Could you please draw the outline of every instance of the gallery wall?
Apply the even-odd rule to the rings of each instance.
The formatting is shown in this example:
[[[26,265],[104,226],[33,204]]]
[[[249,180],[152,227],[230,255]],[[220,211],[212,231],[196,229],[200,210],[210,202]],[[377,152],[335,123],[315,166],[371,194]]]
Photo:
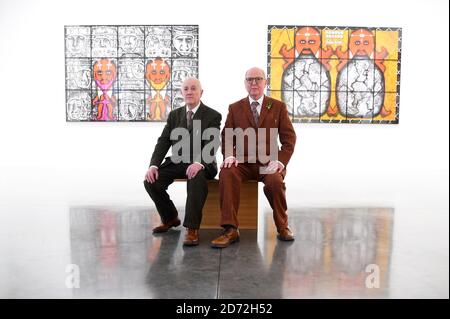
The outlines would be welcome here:
[[[0,103],[2,116],[0,120],[0,185],[2,202],[25,200],[38,203],[57,201],[73,204],[107,204],[150,205],[141,183],[155,143],[164,123],[67,123],[65,111],[64,25],[149,24],[199,24],[199,73],[204,89],[203,102],[220,111],[225,119],[229,104],[245,96],[244,71],[253,66],[267,67],[267,25],[305,25],[399,27],[403,28],[399,125],[316,124],[294,123],[298,138],[297,147],[288,169],[288,192],[305,196],[304,205],[343,205],[364,204],[379,205],[382,200],[395,202],[395,189],[407,186],[408,182],[429,175],[448,180],[448,131],[449,127],[448,72],[448,43],[442,35],[448,33],[448,1],[443,1],[339,1],[253,1],[125,1],[35,1],[18,0],[0,2]]]

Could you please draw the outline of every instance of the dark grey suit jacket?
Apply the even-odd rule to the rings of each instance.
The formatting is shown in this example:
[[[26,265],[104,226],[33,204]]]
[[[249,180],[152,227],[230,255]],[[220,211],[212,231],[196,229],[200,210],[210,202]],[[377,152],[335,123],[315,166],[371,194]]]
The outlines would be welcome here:
[[[201,130],[194,127],[189,130],[190,147],[189,163],[199,162],[204,165],[207,178],[211,179],[215,177],[218,171],[215,156],[215,152],[220,144],[220,134],[214,137],[210,136],[206,139],[202,139],[203,133],[207,128],[217,128],[217,135],[220,130],[221,119],[222,117],[220,113],[205,105],[201,102],[197,111],[194,115],[193,120],[201,120]],[[169,149],[183,138],[180,136],[172,141],[170,138],[171,132],[176,128],[187,128],[186,107],[180,107],[170,112],[168,116],[166,124],[160,137],[159,137],[150,162],[150,166],[163,167],[173,162],[176,162],[175,157],[188,154],[182,154],[181,149],[170,157],[166,157],[164,163],[162,163]],[[214,156],[214,161],[207,164],[201,156],[201,153],[206,145],[210,143],[214,143],[214,149],[211,148],[210,155]],[[193,139],[201,139],[201,143],[200,152],[193,153]]]

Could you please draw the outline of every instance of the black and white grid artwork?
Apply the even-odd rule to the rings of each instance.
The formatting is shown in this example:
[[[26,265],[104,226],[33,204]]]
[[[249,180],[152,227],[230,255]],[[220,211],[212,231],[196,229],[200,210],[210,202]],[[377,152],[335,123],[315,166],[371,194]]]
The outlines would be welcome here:
[[[181,95],[181,85],[186,77],[198,77],[199,29],[198,25],[130,25],[116,26],[65,26],[66,106],[66,121],[165,121],[170,110],[183,106],[183,99]]]

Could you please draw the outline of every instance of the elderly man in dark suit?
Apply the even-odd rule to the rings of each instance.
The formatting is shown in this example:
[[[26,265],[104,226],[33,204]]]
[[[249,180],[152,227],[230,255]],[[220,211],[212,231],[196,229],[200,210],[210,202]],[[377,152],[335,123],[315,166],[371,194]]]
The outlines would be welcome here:
[[[220,143],[219,135],[221,119],[221,114],[202,103],[200,99],[203,92],[200,81],[195,78],[187,78],[182,84],[182,93],[186,106],[178,108],[169,113],[166,125],[156,144],[144,182],[145,188],[155,204],[161,218],[162,224],[153,229],[153,233],[160,233],[167,232],[170,228],[179,226],[181,222],[178,217],[178,212],[167,192],[167,188],[176,179],[187,178],[187,196],[183,226],[187,228],[183,245],[192,246],[198,245],[199,241],[198,230],[200,226],[202,217],[202,211],[208,192],[207,180],[215,177],[217,173],[215,154]],[[163,161],[168,151],[172,146],[172,156],[167,158]]]

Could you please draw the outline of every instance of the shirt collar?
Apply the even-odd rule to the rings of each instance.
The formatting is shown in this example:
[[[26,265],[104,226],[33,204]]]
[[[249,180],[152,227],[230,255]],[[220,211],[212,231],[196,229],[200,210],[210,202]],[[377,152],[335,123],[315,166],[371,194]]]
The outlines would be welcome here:
[[[252,99],[250,96],[248,96],[250,105],[255,101],[259,103],[259,106],[262,106],[263,101],[264,97],[264,94],[257,100]]]
[[[197,106],[192,109],[193,115],[197,112],[198,108],[200,107],[201,101],[200,101]],[[189,109],[187,105],[186,106],[186,114],[189,110]]]

